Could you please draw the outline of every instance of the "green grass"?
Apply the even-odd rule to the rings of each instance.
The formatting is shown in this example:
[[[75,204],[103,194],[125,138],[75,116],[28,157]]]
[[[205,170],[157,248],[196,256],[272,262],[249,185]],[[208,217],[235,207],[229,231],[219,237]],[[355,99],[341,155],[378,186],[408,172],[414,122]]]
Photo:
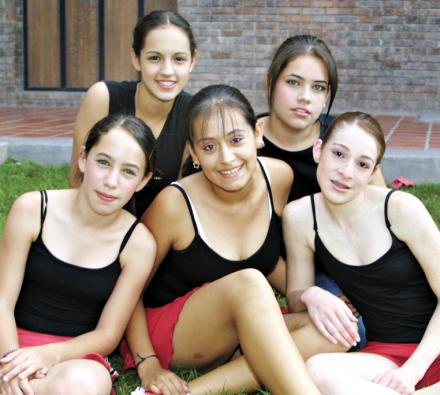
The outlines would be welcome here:
[[[18,162],[13,159],[8,159],[6,163],[0,166],[0,235],[2,234],[7,215],[14,200],[23,193],[29,191],[45,189],[54,189],[67,188],[69,166],[44,166],[30,162],[22,163]],[[440,184],[422,184],[411,188],[403,188],[408,192],[412,193],[418,197],[424,202],[439,227],[440,225]],[[131,370],[121,374],[115,385],[118,395],[125,395],[130,393],[134,388],[140,384],[135,371]],[[189,369],[177,372],[182,378],[188,381],[192,380],[198,375],[197,371]],[[121,372],[122,360],[119,356],[112,356],[111,361],[112,365]],[[276,295],[281,305],[285,305],[285,299],[280,295]],[[259,391],[258,394],[267,395],[271,394],[266,391]],[[226,391],[221,394],[226,395]]]

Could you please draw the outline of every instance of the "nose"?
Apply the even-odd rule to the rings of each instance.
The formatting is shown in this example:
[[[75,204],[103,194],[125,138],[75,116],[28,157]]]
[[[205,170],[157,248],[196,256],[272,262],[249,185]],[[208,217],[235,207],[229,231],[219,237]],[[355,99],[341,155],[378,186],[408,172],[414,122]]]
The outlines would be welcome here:
[[[164,59],[160,72],[164,75],[172,75],[174,72],[174,70],[172,66],[172,60],[170,59]]]
[[[108,172],[106,177],[105,180],[105,185],[110,188],[116,188],[118,183],[118,179],[119,175],[117,170],[115,167]]]
[[[307,86],[309,85],[304,85],[301,90],[298,97],[300,101],[306,102],[310,102],[311,98],[311,87]]]
[[[353,178],[354,172],[354,165],[353,161],[348,161],[341,164],[338,170],[339,172],[344,178],[349,179]]]
[[[227,163],[231,162],[235,159],[235,155],[233,149],[226,144],[222,144],[220,148],[221,160],[222,162]]]

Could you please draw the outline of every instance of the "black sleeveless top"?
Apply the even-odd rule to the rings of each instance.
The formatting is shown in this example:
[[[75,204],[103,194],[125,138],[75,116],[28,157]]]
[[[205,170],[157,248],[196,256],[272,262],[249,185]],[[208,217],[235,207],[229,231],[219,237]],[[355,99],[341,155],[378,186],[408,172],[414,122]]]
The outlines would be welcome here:
[[[183,153],[188,135],[185,125],[185,118],[192,95],[183,91],[175,98],[174,103],[161,132],[156,142],[156,165],[152,179],[145,188],[135,194],[135,214],[139,218],[154,199],[158,193],[170,183],[178,178]],[[135,115],[135,97],[138,81],[105,81],[110,97],[109,110],[109,114],[119,113]]]
[[[171,249],[165,257],[153,279],[144,294],[144,305],[148,307],[158,307],[169,303],[193,289],[202,285],[207,282],[212,282],[231,273],[248,268],[254,268],[260,270],[266,277],[272,272],[278,261],[282,236],[280,219],[274,210],[272,194],[268,177],[263,166],[260,162],[267,185],[271,214],[271,218],[266,237],[263,243],[255,253],[243,260],[230,260],[222,257],[209,246],[202,236],[203,230],[198,223],[198,218],[194,207],[184,189],[177,183],[170,184],[182,192],[188,206],[195,232],[195,236],[189,246],[183,250],[177,250]]]
[[[399,240],[392,231],[387,212],[389,197],[395,190],[391,190],[386,197],[384,206],[386,225],[392,237],[392,244],[388,251],[377,260],[369,264],[360,266],[348,265],[337,260],[326,248],[319,236],[313,194],[311,198],[315,235],[315,256],[330,274],[363,317],[367,331],[367,340],[394,343],[419,343],[437,305],[437,299],[431,289],[424,272],[418,262],[405,243]]]
[[[77,336],[95,329],[105,304],[110,296],[121,272],[119,257],[138,222],[137,220],[133,223],[122,240],[118,256],[113,262],[104,267],[95,269],[82,267],[62,261],[54,256],[47,248],[42,239],[42,231],[47,210],[47,196],[46,191],[41,191],[41,227],[37,239],[32,243],[27,260],[22,287],[15,308],[15,316],[17,327],[24,329],[41,333],[47,333],[60,336]]]
[[[274,144],[267,137],[263,136],[264,146],[258,150],[258,155],[270,157],[282,160],[288,164],[292,169],[294,173],[294,181],[288,198],[288,202],[319,192],[320,188],[316,176],[317,165],[313,158],[313,147],[309,147],[303,150],[297,151],[288,151]],[[327,117],[322,114],[319,119],[320,123],[320,138],[323,138],[328,127],[334,117],[330,116]],[[259,114],[258,118],[264,117],[270,115],[267,113]]]

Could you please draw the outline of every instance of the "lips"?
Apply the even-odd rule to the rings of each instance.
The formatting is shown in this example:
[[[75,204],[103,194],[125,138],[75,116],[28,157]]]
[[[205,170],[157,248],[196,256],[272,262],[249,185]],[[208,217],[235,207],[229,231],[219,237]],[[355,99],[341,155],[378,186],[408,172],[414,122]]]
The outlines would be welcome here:
[[[310,115],[311,113],[307,110],[303,108],[295,108],[291,110],[298,116],[301,117],[306,117]]]
[[[241,166],[237,166],[230,169],[224,170],[219,170],[219,173],[224,177],[233,177],[237,175],[241,169],[242,169],[243,165],[239,165]]]
[[[105,202],[110,202],[116,200],[117,198],[116,196],[110,195],[102,192],[96,191],[97,196],[102,200],[107,201]]]
[[[157,81],[157,82],[160,88],[167,90],[171,90],[172,89],[176,86],[176,81],[162,80]]]
[[[351,189],[351,187],[343,183],[336,180],[331,180],[332,185],[339,191],[347,191]]]

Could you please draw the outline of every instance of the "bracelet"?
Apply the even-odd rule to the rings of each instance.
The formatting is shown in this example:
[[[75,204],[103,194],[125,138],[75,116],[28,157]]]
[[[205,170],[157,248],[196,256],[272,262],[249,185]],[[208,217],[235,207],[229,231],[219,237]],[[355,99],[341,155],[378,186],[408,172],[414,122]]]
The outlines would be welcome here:
[[[18,350],[18,348],[15,348],[11,349],[5,353],[0,357],[0,359],[2,359],[6,357],[17,350]]]
[[[140,359],[136,364],[136,368],[138,368],[140,364],[144,362],[146,360],[150,358],[157,358],[159,357],[155,354],[148,355],[144,357],[136,353],[136,356]]]

